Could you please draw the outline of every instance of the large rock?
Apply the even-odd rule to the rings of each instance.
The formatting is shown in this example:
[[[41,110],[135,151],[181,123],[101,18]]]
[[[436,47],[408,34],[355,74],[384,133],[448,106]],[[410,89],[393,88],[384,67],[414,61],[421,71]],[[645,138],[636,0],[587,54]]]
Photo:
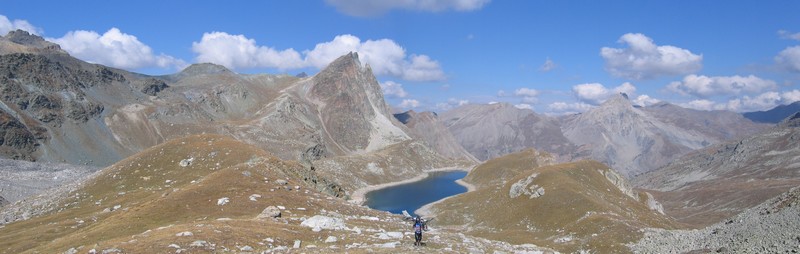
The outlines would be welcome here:
[[[279,208],[275,206],[270,206],[266,208],[255,218],[258,219],[263,219],[276,218],[281,217],[281,212]]]
[[[316,215],[312,217],[307,219],[300,224],[303,226],[309,227],[315,229],[342,230],[341,229],[346,229],[345,225],[344,220],[340,218],[336,218],[319,215]]]

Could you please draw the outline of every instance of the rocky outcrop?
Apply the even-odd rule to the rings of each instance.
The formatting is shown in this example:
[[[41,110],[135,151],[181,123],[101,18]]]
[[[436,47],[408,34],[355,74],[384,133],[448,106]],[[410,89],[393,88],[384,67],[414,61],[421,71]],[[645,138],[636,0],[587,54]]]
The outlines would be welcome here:
[[[9,202],[4,198],[1,196],[0,197],[0,207],[10,204],[10,202]]]
[[[165,89],[169,87],[164,81],[159,79],[153,78],[148,78],[143,81],[140,90],[143,93],[151,96],[155,96],[160,92]]]
[[[305,83],[306,97],[317,107],[326,135],[342,150],[346,153],[369,151],[374,151],[390,145],[411,139],[398,121],[393,118],[385,101],[380,87],[369,66],[362,67],[357,54],[352,52],[335,60],[312,78]]]
[[[33,155],[40,144],[32,132],[22,123],[10,114],[4,110],[0,109],[0,154],[4,157],[13,159],[30,160],[34,159]]]

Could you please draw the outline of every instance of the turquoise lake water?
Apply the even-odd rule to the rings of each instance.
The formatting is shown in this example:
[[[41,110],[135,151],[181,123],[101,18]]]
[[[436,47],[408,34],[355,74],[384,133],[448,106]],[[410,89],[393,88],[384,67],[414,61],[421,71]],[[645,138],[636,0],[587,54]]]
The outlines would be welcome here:
[[[367,206],[374,209],[386,211],[397,214],[401,214],[402,210],[406,210],[413,215],[413,212],[426,204],[431,203],[443,198],[466,192],[466,188],[454,182],[466,176],[467,172],[461,171],[448,171],[446,172],[436,172],[430,173],[428,177],[420,181],[386,188],[367,193],[365,197]]]

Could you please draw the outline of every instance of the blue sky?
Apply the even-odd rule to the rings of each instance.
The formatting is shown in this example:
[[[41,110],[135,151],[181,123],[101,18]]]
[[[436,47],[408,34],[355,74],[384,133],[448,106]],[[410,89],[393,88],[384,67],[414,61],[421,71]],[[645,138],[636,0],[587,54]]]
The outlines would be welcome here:
[[[359,51],[362,61],[370,64],[384,87],[388,102],[399,110],[408,109],[442,111],[466,103],[506,102],[541,113],[560,114],[585,111],[618,92],[627,92],[635,103],[645,105],[663,101],[698,109],[725,109],[740,112],[766,109],[800,100],[800,1],[502,1],[480,0],[397,0],[375,1],[356,0],[240,1],[221,3],[214,1],[24,1],[10,0],[0,7],[0,33],[19,28],[31,31],[59,44],[71,54],[84,60],[149,74],[173,73],[193,62],[215,62],[242,73],[315,73],[332,59],[351,50]]]

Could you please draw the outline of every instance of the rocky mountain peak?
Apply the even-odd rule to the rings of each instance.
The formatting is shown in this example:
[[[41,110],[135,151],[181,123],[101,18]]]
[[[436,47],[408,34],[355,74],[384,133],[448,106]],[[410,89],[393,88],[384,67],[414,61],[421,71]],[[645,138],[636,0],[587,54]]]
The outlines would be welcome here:
[[[193,64],[187,67],[179,73],[180,75],[189,76],[208,74],[232,73],[229,69],[224,66],[216,64],[210,63],[196,63],[198,64]]]
[[[602,108],[611,107],[632,107],[632,105],[626,93],[620,93],[618,94],[613,96],[602,103],[600,107]]]
[[[786,118],[780,123],[779,122],[779,126],[784,127],[792,127],[792,128],[796,127],[800,127],[800,112],[795,112],[795,113]]]
[[[19,30],[10,31],[6,36],[0,36],[0,53],[6,54],[9,53],[36,53],[40,52],[51,53],[57,53],[68,54],[61,49],[59,45],[45,40],[45,39],[40,36],[35,35],[23,30]]]

